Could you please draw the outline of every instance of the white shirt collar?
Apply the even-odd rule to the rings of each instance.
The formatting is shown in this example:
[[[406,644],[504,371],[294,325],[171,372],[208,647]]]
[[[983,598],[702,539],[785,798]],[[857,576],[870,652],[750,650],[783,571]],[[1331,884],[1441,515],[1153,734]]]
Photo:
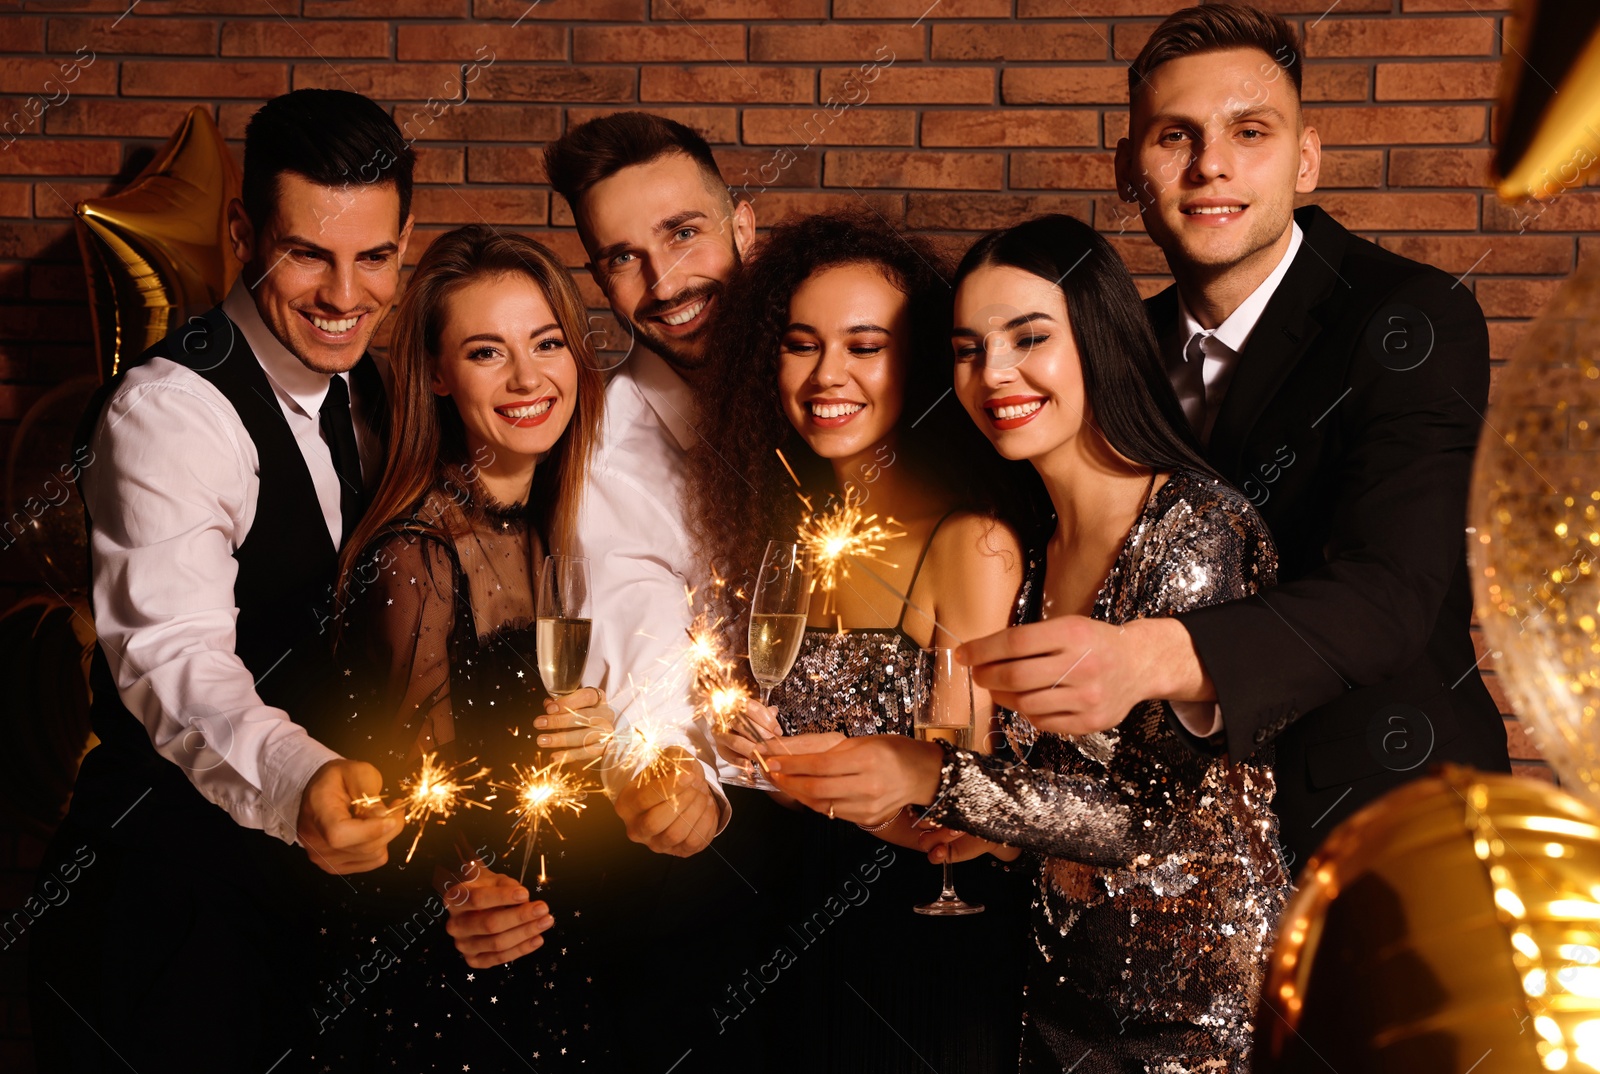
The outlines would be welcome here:
[[[1184,354],[1189,354],[1188,345],[1197,334],[1210,336],[1236,354],[1242,351],[1271,298],[1286,275],[1302,243],[1303,234],[1297,223],[1291,222],[1291,242],[1285,253],[1273,270],[1214,332],[1203,328],[1190,312],[1179,289],[1178,293],[1181,339],[1185,343]]]
[[[631,375],[647,404],[684,451],[690,450],[700,437],[693,424],[698,409],[693,392],[679,374],[661,357],[647,348],[641,347],[633,353]]]
[[[317,418],[331,379],[330,375],[311,370],[285,346],[265,323],[241,274],[222,303],[222,310],[238,328],[261,366],[275,385],[308,417]],[[340,374],[349,387],[349,373]]]

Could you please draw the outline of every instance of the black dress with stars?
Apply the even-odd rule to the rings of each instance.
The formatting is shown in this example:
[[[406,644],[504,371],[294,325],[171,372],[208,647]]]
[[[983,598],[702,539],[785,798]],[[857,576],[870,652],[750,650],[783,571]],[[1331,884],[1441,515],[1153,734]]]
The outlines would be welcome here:
[[[386,798],[402,794],[401,780],[417,771],[423,753],[492,770],[470,797],[495,801],[426,825],[410,862],[404,860],[419,829],[413,824],[390,845],[390,864],[364,875],[325,878],[315,1018],[321,1031],[310,1069],[336,1071],[453,1071],[608,1069],[612,1036],[604,1027],[605,944],[619,872],[638,859],[615,813],[597,786],[581,814],[560,813],[556,837],[542,833],[524,881],[534,899],[545,900],[555,920],[541,948],[508,965],[472,970],[454,947],[435,870],[457,869],[474,855],[494,871],[519,879],[523,866],[522,845],[508,846],[514,819],[505,811],[514,794],[488,785],[511,774],[511,765],[540,763],[533,724],[546,698],[535,660],[534,585],[544,546],[525,509],[493,505],[474,487],[443,477],[408,519],[394,526],[365,550],[344,600],[338,649],[350,691],[337,725],[320,736],[346,756],[371,761],[384,772]],[[540,884],[541,852],[549,879]]]

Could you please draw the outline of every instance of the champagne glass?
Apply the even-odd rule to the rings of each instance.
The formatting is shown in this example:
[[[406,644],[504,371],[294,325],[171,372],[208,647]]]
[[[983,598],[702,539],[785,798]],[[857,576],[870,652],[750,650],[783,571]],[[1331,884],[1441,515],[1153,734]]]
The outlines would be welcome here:
[[[577,691],[581,686],[589,649],[591,626],[589,561],[583,557],[552,555],[545,558],[541,571],[536,610],[536,652],[539,674],[546,689],[552,697],[559,698]]]
[[[748,639],[749,661],[753,677],[761,688],[763,705],[769,705],[772,691],[789,673],[799,654],[804,635],[812,585],[813,565],[810,553],[797,542],[768,541],[752,600]],[[726,778],[723,782],[769,790],[776,789],[768,780],[748,770],[740,775]],[[745,730],[756,734],[759,742],[765,740],[754,727],[746,725]]]
[[[956,661],[954,648],[924,649],[922,665],[924,680],[914,719],[915,737],[921,741],[948,741],[958,748],[972,750],[975,725],[975,706],[970,669]],[[953,864],[947,858],[942,867],[942,891],[936,900],[912,907],[916,913],[935,916],[960,916],[983,912],[983,905],[962,900],[953,887]]]

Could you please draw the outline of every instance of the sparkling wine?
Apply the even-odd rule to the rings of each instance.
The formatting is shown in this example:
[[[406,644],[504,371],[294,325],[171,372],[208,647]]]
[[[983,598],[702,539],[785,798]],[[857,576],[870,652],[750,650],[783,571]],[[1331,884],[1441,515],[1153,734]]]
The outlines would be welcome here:
[[[958,749],[971,750],[972,730],[969,726],[958,726],[916,723],[914,727],[915,737],[921,741],[948,741]]]
[[[579,690],[588,653],[591,631],[591,620],[587,618],[540,617],[536,621],[536,644],[539,673],[547,690],[554,696],[562,696]]]
[[[751,669],[756,681],[764,686],[774,686],[785,678],[796,660],[803,638],[806,618],[805,614],[753,614],[749,631],[749,657]]]

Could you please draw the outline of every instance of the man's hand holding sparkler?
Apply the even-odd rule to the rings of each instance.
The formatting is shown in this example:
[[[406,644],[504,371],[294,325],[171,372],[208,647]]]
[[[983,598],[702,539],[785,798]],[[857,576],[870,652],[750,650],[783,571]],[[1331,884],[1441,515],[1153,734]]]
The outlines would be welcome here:
[[[450,913],[446,929],[469,966],[480,969],[513,961],[543,946],[543,933],[553,925],[554,920],[545,901],[531,901],[528,889],[511,877],[491,871],[478,860],[465,863],[458,876],[441,869],[436,873],[435,884]]]
[[[700,760],[683,746],[669,745],[659,751],[658,759],[635,779],[630,780],[615,799],[615,808],[624,822],[629,838],[659,853],[688,857],[707,848],[718,829],[719,805]]]
[[[552,763],[563,765],[587,765],[602,758],[608,738],[613,734],[615,716],[601,691],[593,688],[584,688],[559,699],[548,699],[545,704],[546,715],[537,718],[534,725],[538,732],[536,743],[541,749],[556,751],[548,756]]]
[[[375,798],[382,791],[383,777],[376,767],[365,762],[341,758],[324,763],[311,778],[302,794],[297,824],[297,838],[315,864],[324,871],[336,875],[359,873],[379,868],[387,862],[387,844],[404,829],[404,817],[388,813],[374,814],[358,806],[358,802]]]

